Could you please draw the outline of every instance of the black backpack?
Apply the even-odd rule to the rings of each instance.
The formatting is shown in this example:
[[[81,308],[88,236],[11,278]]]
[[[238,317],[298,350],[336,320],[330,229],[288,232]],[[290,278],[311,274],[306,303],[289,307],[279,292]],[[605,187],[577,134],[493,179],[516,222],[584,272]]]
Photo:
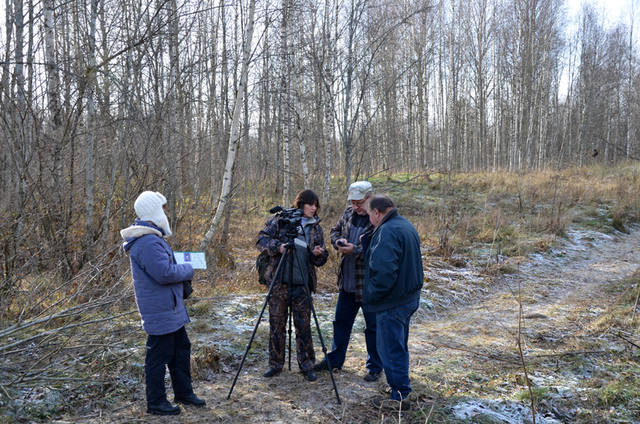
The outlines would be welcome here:
[[[265,277],[266,269],[270,259],[270,256],[265,248],[258,256],[256,260],[256,269],[258,272],[258,279],[259,283],[264,285],[268,285],[268,282]]]

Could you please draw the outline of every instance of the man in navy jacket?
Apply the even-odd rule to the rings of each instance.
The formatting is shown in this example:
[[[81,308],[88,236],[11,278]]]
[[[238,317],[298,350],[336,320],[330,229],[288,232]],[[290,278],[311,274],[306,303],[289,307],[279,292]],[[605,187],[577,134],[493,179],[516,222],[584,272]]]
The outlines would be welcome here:
[[[180,408],[169,403],[166,397],[164,381],[167,365],[170,372],[173,389],[176,402],[200,407],[205,405],[205,401],[195,395],[192,388],[190,370],[190,343],[184,326],[189,320],[183,298],[183,282],[193,278],[193,267],[189,264],[177,264],[172,250],[164,238],[172,234],[165,212],[166,198],[158,192],[145,191],[139,195],[134,204],[134,208],[138,218],[132,226],[121,230],[124,250],[129,254],[137,307],[141,316],[143,328],[148,335],[146,346],[145,373],[147,408],[148,413],[160,415],[176,415],[180,413]]]
[[[382,195],[374,195],[369,200],[367,208],[370,220],[374,227],[373,233],[364,239],[366,248],[365,259],[365,279],[363,299],[364,309],[376,314],[376,343],[388,383],[391,389],[390,399],[394,401],[403,401],[410,394],[408,338],[410,319],[419,306],[420,294],[423,283],[422,257],[420,247],[420,238],[415,228],[410,222],[400,215],[389,197]],[[374,398],[373,403],[378,407],[384,405],[384,400]]]

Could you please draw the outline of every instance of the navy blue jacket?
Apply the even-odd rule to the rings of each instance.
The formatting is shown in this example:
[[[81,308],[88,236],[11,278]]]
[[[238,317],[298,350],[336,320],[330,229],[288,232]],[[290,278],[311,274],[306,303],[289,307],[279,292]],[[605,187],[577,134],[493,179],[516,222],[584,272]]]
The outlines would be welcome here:
[[[121,234],[125,241],[123,245],[125,251],[129,253],[137,306],[141,316],[143,328],[148,335],[162,335],[171,333],[178,330],[190,321],[185,306],[183,298],[183,286],[182,281],[193,279],[193,267],[189,264],[176,264],[172,250],[163,237],[164,233],[160,228],[146,221],[136,220],[134,225],[122,230]]]
[[[366,247],[365,258],[365,277],[363,303],[365,310],[375,312],[386,310],[406,303],[419,296],[423,283],[423,270],[419,236],[414,226],[407,220],[398,214],[397,209],[393,209],[384,218],[371,235],[367,235],[362,244]]]

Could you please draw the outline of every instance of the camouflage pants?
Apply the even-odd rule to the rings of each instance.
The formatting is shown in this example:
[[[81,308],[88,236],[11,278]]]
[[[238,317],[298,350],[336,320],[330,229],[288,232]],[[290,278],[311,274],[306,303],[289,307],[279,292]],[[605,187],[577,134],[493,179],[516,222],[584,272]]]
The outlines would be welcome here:
[[[269,301],[270,340],[269,345],[269,367],[282,370],[285,361],[286,339],[286,328],[288,315],[289,297],[287,285],[277,283],[273,288]],[[311,306],[310,299],[303,295],[299,296],[293,295],[291,301],[293,322],[295,327],[297,360],[300,370],[304,372],[312,369],[315,362],[315,354],[311,332]]]

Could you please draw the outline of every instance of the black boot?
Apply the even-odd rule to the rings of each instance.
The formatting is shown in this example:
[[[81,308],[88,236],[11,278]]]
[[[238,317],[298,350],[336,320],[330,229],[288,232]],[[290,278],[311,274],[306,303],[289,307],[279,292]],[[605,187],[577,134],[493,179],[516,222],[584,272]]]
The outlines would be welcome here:
[[[364,380],[368,382],[374,382],[378,380],[380,376],[380,373],[370,371],[364,376]]]
[[[281,372],[281,369],[271,368],[269,368],[263,375],[264,377],[269,378],[270,378],[277,375]]]
[[[328,370],[328,365],[326,361],[326,360],[323,359],[322,361],[314,365],[313,368],[314,371],[321,371]]]
[[[181,412],[179,406],[175,406],[170,404],[166,399],[162,402],[157,404],[148,404],[147,412],[151,414],[158,415],[179,415]]]
[[[206,404],[205,400],[198,398],[195,394],[191,393],[190,395],[182,397],[175,397],[176,402],[197,407],[202,407],[206,405]]]
[[[311,382],[317,380],[317,376],[313,370],[309,370],[307,371],[302,371],[303,375],[304,375],[305,379]]]

